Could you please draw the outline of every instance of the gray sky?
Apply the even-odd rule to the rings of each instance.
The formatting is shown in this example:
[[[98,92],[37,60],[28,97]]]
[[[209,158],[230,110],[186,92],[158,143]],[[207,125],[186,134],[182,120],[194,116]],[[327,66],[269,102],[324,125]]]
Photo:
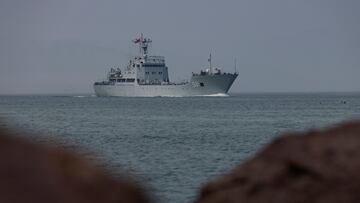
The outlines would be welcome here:
[[[92,85],[95,80],[104,78],[109,67],[119,65],[123,67],[137,50],[130,41],[140,32],[153,39],[152,53],[165,56],[170,72],[170,80],[190,79],[191,72],[198,71],[206,66],[209,52],[213,54],[213,63],[228,71],[233,71],[235,56],[240,74],[230,92],[278,92],[337,91],[360,91],[360,0],[254,0],[180,0],[176,1],[164,0],[118,0],[114,1],[104,0],[99,1],[71,0],[52,1],[48,0],[0,0],[0,94],[65,93],[92,93]]]

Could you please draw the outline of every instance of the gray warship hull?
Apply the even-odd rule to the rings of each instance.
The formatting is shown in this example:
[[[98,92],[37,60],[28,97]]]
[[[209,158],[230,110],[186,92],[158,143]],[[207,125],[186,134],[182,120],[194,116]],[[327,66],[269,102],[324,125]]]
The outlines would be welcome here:
[[[168,67],[166,66],[164,56],[159,56],[149,55],[149,45],[153,41],[148,38],[144,38],[141,33],[141,36],[132,41],[139,46],[139,54],[133,58],[123,70],[120,68],[111,68],[105,80],[94,83],[94,90],[97,96],[103,97],[108,96],[139,97],[155,97],[159,96],[166,97],[206,96],[209,95],[226,95],[238,75],[235,62],[235,73],[226,73],[221,70],[221,68],[214,68],[211,63],[211,53],[208,60],[209,62],[209,68],[200,71],[200,73],[192,73],[192,76],[189,82],[177,83],[170,82],[168,72]]]
[[[113,96],[136,97],[177,97],[200,96],[218,96],[227,95],[229,90],[236,78],[237,78],[238,74],[224,73],[226,74],[200,75],[192,75],[190,82],[177,84],[146,85],[142,85],[134,83],[130,84],[122,83],[94,83],[94,89],[97,96],[106,97]]]

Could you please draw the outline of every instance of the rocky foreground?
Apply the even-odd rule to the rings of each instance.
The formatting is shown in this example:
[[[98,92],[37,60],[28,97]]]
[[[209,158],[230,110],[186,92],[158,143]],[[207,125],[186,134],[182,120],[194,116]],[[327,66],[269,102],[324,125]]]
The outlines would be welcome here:
[[[227,174],[205,185],[195,202],[200,203],[264,202],[360,202],[360,122],[352,122],[329,129],[304,133],[285,134],[276,139],[251,159],[243,163]],[[69,153],[60,151],[28,142],[10,135],[3,131],[0,136],[0,202],[35,202],[40,203],[49,202],[86,203],[99,202],[110,203],[115,202],[140,203],[151,202],[147,193],[127,177],[113,179],[83,159]]]
[[[360,122],[355,122],[344,124],[338,127],[321,131],[312,131],[305,133],[287,134],[280,137],[275,140],[253,158],[240,165],[228,174],[216,180],[210,182],[203,189],[196,203],[202,203],[263,202],[316,202],[320,203],[360,202]]]
[[[47,147],[31,143],[2,132],[0,135],[0,203],[101,203],[144,203],[149,202],[149,198],[142,189],[138,186],[128,177],[118,178],[114,179],[83,159],[72,154]]]

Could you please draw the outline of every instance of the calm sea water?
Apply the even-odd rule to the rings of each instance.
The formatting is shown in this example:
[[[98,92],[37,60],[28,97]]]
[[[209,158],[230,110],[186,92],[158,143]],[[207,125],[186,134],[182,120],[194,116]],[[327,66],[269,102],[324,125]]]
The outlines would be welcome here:
[[[126,170],[137,176],[139,180],[145,182],[160,202],[191,202],[196,196],[201,186],[209,180],[228,171],[252,155],[280,133],[287,131],[299,131],[311,128],[329,126],[339,122],[351,119],[360,119],[360,94],[240,94],[227,97],[159,98],[99,98],[91,96],[0,96],[0,118],[9,125],[20,127],[34,133],[31,137],[38,142],[48,142],[54,139],[57,146],[67,148],[80,147],[82,152],[87,158],[101,160],[102,165],[112,171]],[[41,131],[43,135],[36,134]]]

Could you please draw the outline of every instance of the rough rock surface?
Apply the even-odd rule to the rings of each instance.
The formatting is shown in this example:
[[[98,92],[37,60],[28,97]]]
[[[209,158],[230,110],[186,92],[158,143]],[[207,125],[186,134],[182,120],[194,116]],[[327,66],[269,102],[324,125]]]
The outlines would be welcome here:
[[[12,136],[7,136],[3,130],[0,134],[0,202],[13,203],[33,202],[40,203],[65,203],[93,203],[97,202],[106,203],[139,203],[150,202],[146,194],[126,177],[115,179],[109,177],[103,172],[93,166],[84,160],[68,153],[33,144]]]
[[[321,203],[344,202],[360,202],[360,122],[353,122],[322,131],[312,131],[303,134],[299,133],[287,134],[277,139],[251,159],[236,168],[228,174],[208,183],[202,190],[196,203],[270,202],[317,202]]]

